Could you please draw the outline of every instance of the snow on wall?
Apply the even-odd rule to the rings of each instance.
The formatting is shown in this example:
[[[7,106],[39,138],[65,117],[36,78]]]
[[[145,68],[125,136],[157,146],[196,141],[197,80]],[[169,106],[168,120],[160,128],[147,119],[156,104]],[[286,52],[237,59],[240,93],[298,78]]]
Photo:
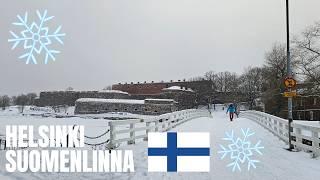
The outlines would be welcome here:
[[[179,86],[172,86],[170,87],[162,89],[165,91],[172,90],[182,91],[195,92],[190,88],[186,88]]]
[[[91,98],[81,98],[77,100],[76,103],[79,102],[92,102],[109,103],[115,103],[132,104],[144,104],[144,100],[140,100],[124,99],[107,99]]]

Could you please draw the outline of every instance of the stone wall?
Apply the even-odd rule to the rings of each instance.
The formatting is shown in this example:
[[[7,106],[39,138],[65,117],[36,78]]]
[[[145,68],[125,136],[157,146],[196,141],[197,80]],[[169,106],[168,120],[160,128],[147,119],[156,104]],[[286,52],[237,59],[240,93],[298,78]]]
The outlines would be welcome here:
[[[67,105],[72,106],[78,98],[79,94],[79,92],[71,91],[53,91],[51,92],[41,92],[39,98],[36,102],[36,105],[39,106],[50,106]]]
[[[177,102],[177,107],[179,110],[195,108],[193,107],[197,106],[197,98],[196,93],[185,91],[166,91],[158,95],[162,98],[169,99],[173,99]]]
[[[128,93],[117,91],[53,91],[49,92],[41,92],[40,95],[39,99],[35,102],[37,106],[53,106],[66,105],[73,106],[75,105],[75,101],[80,98],[93,98],[114,99],[129,99],[130,97]]]
[[[88,98],[90,99],[84,98],[86,99],[78,99],[75,104],[75,114],[97,114],[101,113],[120,112],[127,112],[135,114],[154,115],[158,115],[172,112],[177,110],[177,108],[174,101],[172,100],[165,101],[163,100],[158,101],[154,100],[128,100],[130,99],[123,100],[123,99],[115,101],[108,99],[94,99]]]
[[[147,94],[131,95],[130,99],[137,99],[142,100],[150,98],[159,99],[172,99],[176,101],[177,103],[176,105],[179,110],[188,109],[189,109],[193,108],[197,106],[197,98],[196,93],[192,92],[184,91],[178,91],[174,90],[176,91],[163,91],[162,93],[150,95],[151,94]]]

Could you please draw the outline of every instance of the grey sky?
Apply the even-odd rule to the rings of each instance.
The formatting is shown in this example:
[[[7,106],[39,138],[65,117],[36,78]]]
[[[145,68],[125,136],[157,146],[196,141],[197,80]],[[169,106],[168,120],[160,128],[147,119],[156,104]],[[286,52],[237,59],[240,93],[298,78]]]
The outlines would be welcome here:
[[[275,41],[285,42],[285,0],[5,0],[1,0],[0,11],[0,94],[6,94],[13,95],[25,92],[38,92],[42,90],[63,90],[70,86],[80,90],[86,90],[101,89],[107,85],[119,82],[181,79],[201,75],[208,70],[221,71],[227,70],[241,73],[246,66],[258,66],[263,63],[265,51],[270,48]],[[21,32],[19,28],[12,26],[17,14],[23,15],[27,10],[33,18],[37,9],[42,10],[48,9],[48,15],[54,15],[55,17],[49,27],[53,29],[62,24],[62,29],[67,35],[64,39],[65,45],[56,48],[62,52],[57,56],[57,60],[48,64],[28,65],[17,58],[23,53],[21,43],[16,50],[12,51],[11,46],[7,41],[11,37],[9,31]],[[320,20],[320,0],[291,0],[291,23],[292,33],[296,34],[315,21]]]

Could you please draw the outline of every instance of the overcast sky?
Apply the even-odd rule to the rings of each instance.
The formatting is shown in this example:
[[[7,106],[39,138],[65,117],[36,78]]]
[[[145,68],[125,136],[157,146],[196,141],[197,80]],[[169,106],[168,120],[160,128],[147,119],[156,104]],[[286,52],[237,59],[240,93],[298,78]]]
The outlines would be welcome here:
[[[0,83],[0,94],[7,94],[12,95],[29,92],[38,92],[44,90],[64,90],[70,86],[79,90],[98,90],[110,84],[121,82],[176,80],[201,75],[208,70],[219,71],[231,71],[240,73],[248,66],[258,66],[263,63],[265,51],[269,49],[274,42],[285,42],[285,0],[0,0]],[[45,65],[41,62],[42,58],[38,57],[39,65],[26,65],[23,60],[17,59],[23,51],[22,43],[13,52],[7,39],[12,38],[9,33],[10,30],[18,33],[22,30],[12,24],[16,19],[17,13],[22,15],[28,10],[30,20],[35,20],[36,10],[45,11],[56,17],[48,25],[51,32],[60,25],[62,25],[62,32],[66,33],[63,45],[54,46],[62,52],[56,56],[56,61]],[[291,23],[292,33],[296,34],[320,19],[320,0],[291,0]]]

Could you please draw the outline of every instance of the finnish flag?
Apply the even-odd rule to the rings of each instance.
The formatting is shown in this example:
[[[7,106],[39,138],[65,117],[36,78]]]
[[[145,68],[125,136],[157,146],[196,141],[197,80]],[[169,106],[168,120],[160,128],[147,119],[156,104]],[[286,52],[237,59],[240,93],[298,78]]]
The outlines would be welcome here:
[[[166,133],[148,133],[148,171],[151,172],[210,172],[210,133],[190,132],[168,132]]]

